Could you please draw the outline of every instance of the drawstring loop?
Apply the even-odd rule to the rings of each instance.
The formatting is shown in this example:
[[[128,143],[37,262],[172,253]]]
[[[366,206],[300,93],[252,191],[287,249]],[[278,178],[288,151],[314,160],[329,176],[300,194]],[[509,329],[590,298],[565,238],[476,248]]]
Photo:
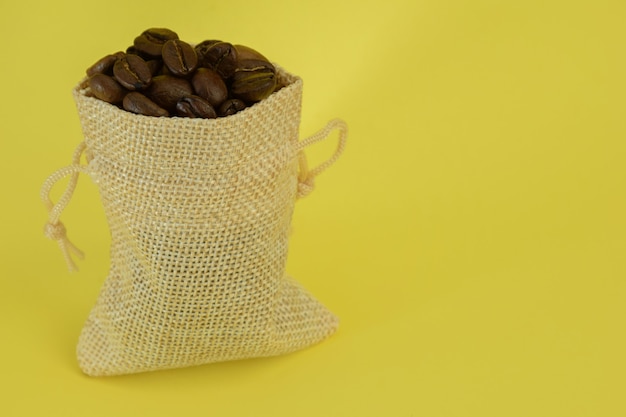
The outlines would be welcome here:
[[[77,184],[78,178],[80,173],[88,173],[87,166],[80,165],[80,159],[86,147],[84,142],[81,142],[75,151],[72,160],[72,165],[59,169],[47,178],[42,187],[41,192],[41,198],[48,212],[48,221],[44,227],[44,235],[50,239],[58,243],[70,272],[77,271],[77,266],[71,255],[84,259],[84,254],[68,239],[66,229],[64,225],[59,219],[63,211],[70,201]],[[57,203],[53,202],[50,197],[51,190],[57,182],[69,175],[71,176],[65,190]]]
[[[332,165],[339,157],[343,152],[345,148],[347,136],[347,125],[343,120],[337,119],[333,119],[322,129],[299,143],[296,148],[298,152],[299,166],[297,199],[307,196],[313,190],[315,185],[314,181],[315,177]],[[307,160],[304,149],[313,144],[321,141],[327,138],[335,130],[339,131],[338,145],[335,151],[331,157],[313,169],[309,170]]]

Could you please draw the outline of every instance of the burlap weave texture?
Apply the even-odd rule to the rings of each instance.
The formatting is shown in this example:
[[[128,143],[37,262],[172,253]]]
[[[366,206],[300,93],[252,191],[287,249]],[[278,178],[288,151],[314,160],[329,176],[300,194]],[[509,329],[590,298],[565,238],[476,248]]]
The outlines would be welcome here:
[[[235,115],[217,119],[154,118],[132,114],[88,96],[78,87],[73,91],[84,135],[87,171],[98,187],[111,234],[110,271],[80,336],[77,351],[80,368],[89,375],[113,375],[187,366],[230,360],[283,354],[307,347],[324,339],[337,330],[337,318],[296,282],[285,274],[290,225],[298,188],[298,131],[300,123],[302,80],[278,68],[279,79],[284,87],[265,100]]]

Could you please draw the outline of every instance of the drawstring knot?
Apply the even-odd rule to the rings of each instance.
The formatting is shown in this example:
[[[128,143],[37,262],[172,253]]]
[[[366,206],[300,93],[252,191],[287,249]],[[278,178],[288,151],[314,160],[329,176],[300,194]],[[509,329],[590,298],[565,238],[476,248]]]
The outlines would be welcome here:
[[[57,223],[46,223],[44,230],[45,236],[52,240],[57,241],[70,271],[71,272],[77,271],[78,267],[73,260],[71,255],[73,254],[81,259],[84,259],[84,253],[74,245],[72,243],[67,237],[66,232],[66,228],[62,222],[58,221]]]
[[[314,176],[309,176],[299,180],[297,190],[297,196],[298,198],[302,198],[306,196],[312,192],[315,186]]]
[[[44,235],[51,240],[58,241],[66,238],[66,228],[62,222],[58,221],[57,223],[51,223],[49,222],[45,224],[44,229]]]

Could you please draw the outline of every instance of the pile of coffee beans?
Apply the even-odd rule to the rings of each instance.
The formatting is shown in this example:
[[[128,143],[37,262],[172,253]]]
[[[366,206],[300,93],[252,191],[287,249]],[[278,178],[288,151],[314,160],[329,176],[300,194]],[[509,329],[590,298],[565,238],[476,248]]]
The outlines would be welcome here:
[[[95,97],[131,112],[148,116],[164,117],[173,116],[200,118],[212,118],[228,116],[266,98],[278,88],[275,67],[262,55],[251,48],[217,40],[206,40],[194,46],[181,40],[175,32],[165,28],[149,28],[139,35],[125,52],[118,52],[102,58],[86,70],[88,77],[83,87]]]

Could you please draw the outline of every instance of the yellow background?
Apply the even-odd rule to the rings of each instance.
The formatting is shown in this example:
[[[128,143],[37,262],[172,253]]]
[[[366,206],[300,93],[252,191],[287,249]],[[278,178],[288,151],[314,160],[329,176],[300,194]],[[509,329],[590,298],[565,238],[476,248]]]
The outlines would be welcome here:
[[[0,415],[7,416],[482,416],[626,416],[626,321],[626,117],[626,1],[556,1],[436,0],[196,1],[106,2],[19,0],[0,5],[0,190],[2,194],[0,246]],[[78,274],[68,274],[56,244],[42,237],[46,214],[38,195],[45,176],[70,162],[72,151],[83,137],[70,91],[94,60],[128,46],[139,32],[149,27],[169,27],[190,43],[214,37],[251,46],[305,80],[301,137],[312,134],[334,116],[345,119],[351,129],[347,148],[340,160],[319,178],[315,192],[297,204],[287,270],[341,318],[340,331],[322,344],[292,355],[109,378],[89,378],[80,373],[74,355],[76,339],[107,272],[109,234],[94,183],[82,177],[73,200],[62,217],[73,242],[88,254]],[[310,149],[311,164],[330,156],[334,139]]]

